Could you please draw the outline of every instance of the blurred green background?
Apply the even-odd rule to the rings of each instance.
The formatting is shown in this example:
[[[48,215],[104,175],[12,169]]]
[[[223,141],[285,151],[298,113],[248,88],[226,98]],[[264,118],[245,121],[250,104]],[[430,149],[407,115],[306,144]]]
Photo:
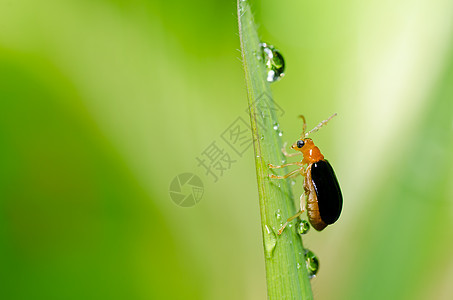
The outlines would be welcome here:
[[[246,120],[247,99],[237,32],[236,3],[232,1],[121,1],[16,1],[0,0],[0,298],[5,299],[264,299],[266,295],[263,252],[253,155],[251,148],[242,157],[231,151],[220,136],[239,116]],[[287,63],[286,77],[273,85],[274,101],[286,111],[280,122],[284,140],[292,142],[299,136],[302,127],[297,115],[306,114],[310,128],[336,111],[339,116],[313,137],[335,169],[343,191],[344,207],[340,221],[320,233],[312,231],[304,239],[304,244],[320,257],[320,271],[312,283],[315,299],[451,299],[453,292],[453,201],[453,2],[449,0],[393,1],[277,1],[265,0],[252,2],[262,39],[280,48]],[[169,197],[169,185],[176,175],[187,172],[197,174],[204,183],[204,195],[198,204],[190,208],[177,206]],[[213,141],[236,161],[215,181],[196,161]],[[302,192],[300,177],[294,191],[296,196]]]

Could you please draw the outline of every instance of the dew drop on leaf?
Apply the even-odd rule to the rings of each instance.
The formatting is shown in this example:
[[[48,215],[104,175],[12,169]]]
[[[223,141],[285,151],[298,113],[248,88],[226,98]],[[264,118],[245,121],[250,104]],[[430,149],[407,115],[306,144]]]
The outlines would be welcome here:
[[[282,54],[273,46],[266,43],[261,43],[262,57],[266,66],[267,70],[267,82],[274,82],[278,80],[284,76],[285,64]]]
[[[266,258],[271,258],[277,242],[277,238],[274,231],[270,226],[266,225],[264,227],[264,234],[263,238],[264,240],[265,252]]]
[[[305,260],[308,274],[309,278],[314,278],[317,273],[319,269],[319,260],[317,256],[310,250],[309,249],[305,249]]]
[[[310,227],[310,226],[307,220],[302,220],[298,223],[297,228],[297,232],[300,234],[305,234],[309,231]]]

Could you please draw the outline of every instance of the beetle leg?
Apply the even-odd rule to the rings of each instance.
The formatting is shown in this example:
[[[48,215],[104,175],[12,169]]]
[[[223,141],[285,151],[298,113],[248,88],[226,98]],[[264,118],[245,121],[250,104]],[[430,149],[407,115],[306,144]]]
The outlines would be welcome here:
[[[300,211],[293,216],[287,219],[286,223],[279,229],[278,234],[278,235],[282,235],[281,234],[286,227],[289,222],[295,219],[301,215],[304,211],[302,210]]]
[[[301,193],[300,200],[300,208],[301,212],[304,212],[306,208],[306,198],[307,194],[305,191],[302,195]]]
[[[308,193],[308,191],[306,189],[305,191],[300,197],[300,211],[293,216],[287,219],[287,222],[279,229],[278,234],[278,235],[282,235],[281,234],[289,222],[300,216],[305,210],[306,208],[306,196]],[[305,176],[305,170],[300,173]]]
[[[287,166],[296,165],[302,165],[302,163],[300,162],[296,162],[292,163],[289,163],[281,165],[276,165],[268,164],[269,168],[282,168]]]
[[[287,219],[287,220],[283,226],[279,229],[278,234],[279,235],[281,235],[283,231],[286,227],[289,222],[295,219],[301,215],[305,210],[305,197],[307,193],[307,190],[305,190],[305,193],[301,195],[300,199],[301,205],[301,210],[298,212],[293,216]],[[282,179],[294,176],[303,175],[305,178],[306,172],[306,171],[304,167],[302,166],[302,167],[293,171],[286,175],[282,176],[278,176],[271,174],[269,176],[270,178],[281,179]],[[298,163],[292,163],[293,165],[296,164],[302,165],[302,163],[300,162],[296,162]],[[283,167],[281,166],[272,166],[275,167]],[[289,165],[291,164],[287,164],[285,165]]]
[[[278,176],[273,174],[269,174],[269,177],[275,179],[285,179],[299,172],[300,172],[301,169],[303,169],[303,167],[299,169],[297,169],[287,174],[282,176]],[[301,173],[297,174],[298,175]]]
[[[297,174],[295,174],[289,177],[290,178],[294,178],[300,175],[302,175],[304,178],[305,176],[306,169],[305,171],[304,167],[301,167],[301,168],[297,170],[301,171]]]
[[[301,152],[291,153],[293,154],[288,154],[286,150],[287,142],[285,142],[281,150],[283,154],[287,157],[293,157],[299,155],[303,154]]]
[[[303,173],[298,173],[296,174],[292,175],[288,178],[294,178],[302,174]]]

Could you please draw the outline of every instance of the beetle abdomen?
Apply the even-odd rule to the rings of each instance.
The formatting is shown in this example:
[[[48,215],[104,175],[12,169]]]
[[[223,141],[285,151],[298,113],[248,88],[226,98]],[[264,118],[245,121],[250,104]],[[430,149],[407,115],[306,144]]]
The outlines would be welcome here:
[[[311,165],[311,179],[316,193],[321,219],[327,224],[332,224],[337,221],[341,213],[343,200],[342,199],[342,195],[339,184],[337,180],[333,169],[327,160],[321,160]]]

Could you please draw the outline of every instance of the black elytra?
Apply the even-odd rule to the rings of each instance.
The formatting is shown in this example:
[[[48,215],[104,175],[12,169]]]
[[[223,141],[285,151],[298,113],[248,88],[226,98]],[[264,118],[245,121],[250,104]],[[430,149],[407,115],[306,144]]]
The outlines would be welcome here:
[[[311,177],[314,188],[316,192],[320,215],[322,220],[327,224],[332,224],[337,221],[341,213],[343,201],[339,184],[332,167],[327,160],[321,160],[312,164],[311,171]]]

